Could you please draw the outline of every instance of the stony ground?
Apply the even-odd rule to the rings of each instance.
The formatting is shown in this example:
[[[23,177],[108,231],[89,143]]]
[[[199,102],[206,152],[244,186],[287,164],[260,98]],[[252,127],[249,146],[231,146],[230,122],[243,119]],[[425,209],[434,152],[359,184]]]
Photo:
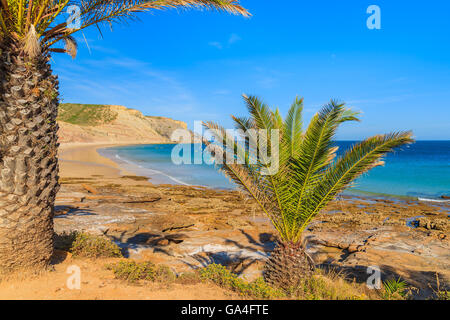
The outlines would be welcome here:
[[[145,178],[133,176],[111,179],[98,176],[84,179],[67,177],[62,180],[62,187],[57,199],[55,231],[59,233],[74,231],[88,231],[95,234],[103,234],[117,242],[123,249],[125,256],[135,259],[167,264],[177,272],[182,272],[215,262],[226,265],[235,272],[251,280],[261,275],[264,260],[275,245],[275,233],[268,220],[262,216],[254,203],[233,191],[217,191],[204,188],[166,185],[156,186],[149,184]],[[429,284],[435,284],[437,274],[443,286],[450,284],[450,238],[449,206],[438,206],[411,201],[361,198],[343,198],[334,202],[311,223],[303,238],[309,251],[318,266],[330,267],[345,271],[348,276],[362,282],[367,281],[367,266],[378,266],[381,270],[383,279],[399,276],[411,285],[421,289],[419,295],[426,295],[431,291]]]

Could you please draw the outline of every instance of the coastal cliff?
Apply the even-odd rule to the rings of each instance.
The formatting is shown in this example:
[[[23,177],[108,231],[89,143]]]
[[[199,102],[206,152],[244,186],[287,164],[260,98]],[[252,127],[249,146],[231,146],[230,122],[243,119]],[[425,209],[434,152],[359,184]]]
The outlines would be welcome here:
[[[144,116],[140,111],[117,105],[105,105],[73,104],[67,103],[60,105],[58,120],[59,127],[59,143],[66,143],[78,142],[87,143],[165,143],[170,142],[170,137],[173,131],[177,129],[187,129],[187,124],[183,122],[164,117]]]

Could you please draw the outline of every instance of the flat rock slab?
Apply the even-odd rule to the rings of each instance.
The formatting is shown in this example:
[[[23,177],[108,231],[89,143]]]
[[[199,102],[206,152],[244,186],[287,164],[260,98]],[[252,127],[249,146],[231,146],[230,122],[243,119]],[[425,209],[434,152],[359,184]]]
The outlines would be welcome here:
[[[58,207],[54,221],[56,232],[85,231],[108,236],[122,248],[125,255],[131,258],[167,264],[177,272],[183,272],[215,263],[226,265],[233,271],[251,280],[262,275],[264,262],[275,246],[275,233],[267,218],[260,215],[255,204],[234,192],[179,186],[128,187],[120,186],[94,186],[98,193],[94,196],[78,185],[65,185],[57,198]],[[450,250],[448,207],[437,206],[410,201],[395,201],[376,199],[353,198],[335,201],[310,224],[303,236],[308,252],[319,266],[333,267],[342,270],[351,277],[356,277],[358,281],[365,282],[368,276],[367,267],[378,266],[382,272],[382,279],[399,276],[408,283],[425,290],[436,281],[436,273],[444,286],[450,283]],[[419,219],[426,216],[426,220],[410,223]],[[129,196],[130,201],[124,201],[125,195]],[[140,201],[135,199],[146,199],[150,201]]]
[[[54,219],[54,229],[56,233],[69,233],[75,231],[88,231],[95,234],[103,234],[110,224],[133,224],[136,222],[136,218],[130,213],[130,208],[114,205],[100,205],[95,207],[81,208],[73,208],[69,210],[64,214],[55,216]]]

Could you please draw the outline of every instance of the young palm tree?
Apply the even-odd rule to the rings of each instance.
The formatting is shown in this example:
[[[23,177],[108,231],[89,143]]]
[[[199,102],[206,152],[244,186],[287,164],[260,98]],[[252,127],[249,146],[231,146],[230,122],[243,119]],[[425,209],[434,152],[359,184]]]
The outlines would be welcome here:
[[[214,142],[204,140],[217,160],[226,156],[236,161],[220,161],[219,166],[226,176],[236,183],[244,193],[254,198],[264,214],[269,218],[277,231],[279,238],[277,246],[266,264],[265,277],[270,284],[286,288],[296,285],[301,279],[311,273],[314,264],[305,252],[302,242],[302,233],[311,221],[333,198],[350,185],[357,178],[372,168],[384,164],[382,157],[400,145],[412,143],[411,132],[402,132],[374,136],[356,144],[343,155],[336,159],[337,147],[334,146],[334,138],[339,125],[348,121],[358,121],[358,113],[345,108],[343,104],[332,101],[313,117],[306,131],[302,127],[303,99],[296,98],[289,111],[287,117],[283,121],[278,109],[273,112],[256,97],[243,96],[250,114],[249,118],[232,117],[241,136],[239,139],[228,136],[226,130],[215,123],[209,122],[204,124],[214,138]],[[279,134],[275,141],[269,140],[271,130],[278,130]],[[270,157],[280,160],[278,168],[268,161]],[[266,143],[267,155],[258,151]],[[258,137],[256,129],[267,133]]]
[[[22,268],[34,268],[47,266],[52,255],[53,217],[53,204],[58,188],[57,135],[58,81],[49,64],[50,52],[65,52],[75,57],[77,46],[73,34],[89,26],[122,22],[135,17],[136,13],[151,10],[160,10],[177,7],[214,9],[247,16],[250,14],[235,0],[78,0],[0,0],[0,257],[0,273],[12,271]],[[75,12],[74,19],[65,20],[64,15],[69,11]]]

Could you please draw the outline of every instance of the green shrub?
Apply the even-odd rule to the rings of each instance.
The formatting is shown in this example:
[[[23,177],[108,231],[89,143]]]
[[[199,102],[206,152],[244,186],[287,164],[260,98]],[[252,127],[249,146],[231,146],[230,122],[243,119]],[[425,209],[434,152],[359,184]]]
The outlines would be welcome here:
[[[200,279],[210,281],[222,287],[236,292],[245,297],[260,299],[272,299],[285,297],[282,291],[270,287],[261,277],[250,283],[242,279],[238,278],[238,276],[232,273],[223,266],[216,264],[212,264],[207,267],[200,270]]]
[[[117,118],[117,113],[111,110],[111,107],[106,105],[85,104],[67,103],[62,103],[59,107],[58,120],[66,122],[77,125],[93,126],[110,123]]]
[[[65,233],[59,234],[55,233],[53,238],[54,240],[54,248],[58,250],[69,251],[70,251],[75,240],[77,233],[75,232],[68,233],[64,232]]]
[[[107,269],[113,271],[116,278],[118,279],[125,280],[131,282],[135,282],[139,280],[155,281],[167,283],[175,281],[176,276],[170,269],[170,268],[164,265],[157,266],[150,262],[142,262],[138,263],[132,260],[124,260],[117,263],[107,265]]]
[[[447,301],[450,300],[450,291],[444,290],[440,290],[435,293],[435,300],[443,300]]]
[[[102,236],[96,236],[86,233],[75,233],[73,242],[69,251],[76,257],[100,258],[101,257],[105,258],[108,257],[123,257],[120,248],[113,242],[107,238]]]
[[[396,280],[394,279],[390,279],[384,282],[383,283],[383,290],[381,294],[381,298],[388,300],[401,300],[407,298],[407,286],[406,282],[402,281],[400,277]]]

